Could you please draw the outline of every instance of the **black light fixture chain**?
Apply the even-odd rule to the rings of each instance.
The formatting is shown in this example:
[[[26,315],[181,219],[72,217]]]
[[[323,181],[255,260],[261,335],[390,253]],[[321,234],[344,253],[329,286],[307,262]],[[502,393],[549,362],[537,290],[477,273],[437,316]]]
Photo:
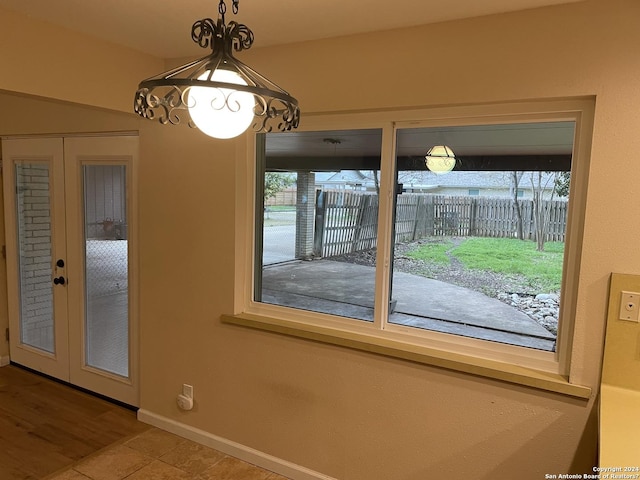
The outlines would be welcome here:
[[[221,15],[222,23],[225,24],[226,4],[224,2],[224,0],[220,0],[218,7],[218,10],[220,17]]]
[[[224,0],[220,0],[218,8],[219,13],[223,22],[224,25],[225,22],[225,16],[227,9]],[[239,0],[232,0],[232,10],[234,14],[238,14],[239,8]]]

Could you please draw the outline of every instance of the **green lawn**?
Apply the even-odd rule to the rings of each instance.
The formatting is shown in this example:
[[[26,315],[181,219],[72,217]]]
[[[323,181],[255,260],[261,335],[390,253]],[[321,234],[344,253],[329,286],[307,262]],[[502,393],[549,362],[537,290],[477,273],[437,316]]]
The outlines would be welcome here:
[[[526,277],[532,285],[538,285],[549,291],[559,291],[561,283],[564,243],[560,242],[546,242],[544,252],[537,252],[535,242],[513,239],[469,237],[455,243],[449,239],[443,239],[442,242],[424,244],[407,254],[409,257],[427,262],[446,264],[450,262],[452,257],[461,262],[463,266],[469,269],[489,271],[501,274],[514,274]]]
[[[275,206],[267,206],[266,209],[271,212],[294,212],[296,211],[296,207],[295,205],[291,206],[287,205],[281,205]]]
[[[455,244],[449,239],[443,238],[445,239],[438,239],[422,245],[416,249],[411,251],[406,254],[408,257],[429,263],[446,264],[450,264],[450,258],[447,254],[447,251],[451,250]]]
[[[270,206],[265,208],[264,215],[264,227],[284,226],[289,225],[295,225],[296,219],[296,210],[295,206]]]

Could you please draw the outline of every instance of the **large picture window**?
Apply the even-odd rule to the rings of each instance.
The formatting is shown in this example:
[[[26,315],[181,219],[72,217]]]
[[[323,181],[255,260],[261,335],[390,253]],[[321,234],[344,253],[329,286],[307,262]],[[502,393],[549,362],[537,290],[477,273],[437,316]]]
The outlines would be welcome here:
[[[339,128],[256,135],[256,196],[251,297],[244,311],[251,316],[237,322],[249,325],[272,324],[271,330],[303,336],[385,353],[407,349],[406,358],[446,357],[446,365],[456,365],[475,357],[552,372],[569,379],[574,322],[576,279],[579,266],[590,126],[578,109],[560,112],[470,117],[469,121],[425,120],[365,122],[366,127],[350,129],[348,121],[341,121]],[[424,158],[433,146],[445,146],[456,155],[452,170],[438,173]]]

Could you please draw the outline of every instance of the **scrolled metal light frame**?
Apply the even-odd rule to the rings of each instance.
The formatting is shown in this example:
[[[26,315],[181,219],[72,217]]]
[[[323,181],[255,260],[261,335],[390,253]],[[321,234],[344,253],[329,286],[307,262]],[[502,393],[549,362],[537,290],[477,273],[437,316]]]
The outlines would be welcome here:
[[[157,120],[162,124],[177,124],[186,123],[192,128],[197,128],[190,116],[188,110],[194,100],[188,96],[191,87],[205,87],[217,89],[219,93],[219,99],[213,109],[227,108],[232,111],[240,107],[233,99],[235,92],[247,92],[254,95],[255,100],[253,130],[257,132],[286,131],[297,128],[300,120],[300,110],[297,100],[284,90],[233,56],[233,51],[240,52],[251,47],[254,40],[253,32],[245,25],[232,21],[226,24],[224,18],[224,11],[220,10],[221,16],[217,21],[207,18],[195,22],[192,27],[191,36],[193,41],[203,48],[211,48],[210,54],[197,60],[144,80],[139,84],[134,101],[134,111],[142,117],[153,120]],[[216,81],[211,79],[215,71],[221,69],[232,71],[245,81],[245,85]],[[199,79],[205,72],[210,72],[205,79]],[[234,12],[238,8],[234,2]]]

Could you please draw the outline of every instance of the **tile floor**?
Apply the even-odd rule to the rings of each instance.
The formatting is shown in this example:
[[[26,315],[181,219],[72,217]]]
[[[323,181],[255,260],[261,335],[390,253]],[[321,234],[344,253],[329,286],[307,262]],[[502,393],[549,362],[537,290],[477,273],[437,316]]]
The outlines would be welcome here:
[[[286,478],[224,454],[218,451],[156,428],[152,428],[124,442],[106,448],[62,471],[49,476],[46,480],[215,480],[287,480]]]

